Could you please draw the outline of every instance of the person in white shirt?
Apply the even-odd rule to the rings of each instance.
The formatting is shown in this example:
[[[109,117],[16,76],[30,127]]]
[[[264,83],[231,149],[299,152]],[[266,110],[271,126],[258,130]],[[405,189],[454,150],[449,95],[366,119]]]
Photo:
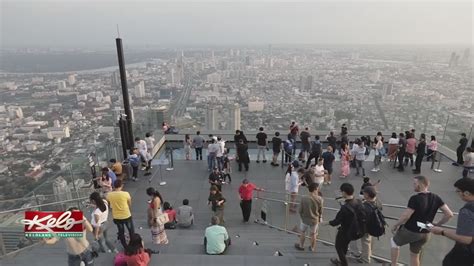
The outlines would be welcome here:
[[[318,183],[319,186],[321,186],[324,181],[324,175],[328,173],[326,169],[325,171],[324,165],[323,167],[324,160],[323,158],[319,158],[317,163],[318,164],[314,166],[314,173],[315,173],[313,181],[314,183]]]
[[[136,137],[135,140],[135,148],[137,148],[139,152],[141,159],[141,161],[145,163],[145,165],[148,165],[148,163],[147,163],[149,159],[147,146],[146,141],[142,140],[138,137]],[[145,170],[145,168],[144,168],[141,170]]]
[[[91,221],[91,225],[93,226],[93,230],[94,238],[98,243],[100,247],[100,251],[103,252],[112,253],[110,252],[118,253],[118,252],[114,245],[111,241],[107,239],[107,233],[109,226],[108,219],[109,209],[107,201],[102,198],[98,192],[93,192],[89,198],[91,203],[95,208],[92,214]]]
[[[468,177],[469,171],[472,171],[470,170],[474,169],[474,153],[472,148],[468,146],[463,154],[463,161],[464,161],[463,165],[464,169],[463,170],[462,175],[464,178]]]
[[[288,194],[289,192],[290,194],[290,204],[289,211],[295,213],[296,211],[296,205],[295,203],[299,188],[300,184],[301,184],[300,179],[297,173],[297,168],[300,166],[298,161],[294,160],[291,164],[289,164],[285,177],[285,188]]]
[[[219,150],[218,150],[216,155],[217,165],[220,171],[224,170],[223,169],[223,157],[225,149],[225,140],[223,140],[219,135],[217,138],[217,143],[219,147]]]
[[[221,147],[217,142],[216,139],[212,138],[211,139],[211,144],[208,145],[208,171],[211,171],[216,165],[216,161],[217,155],[220,150],[220,146]]]
[[[365,161],[365,156],[366,148],[364,144],[364,142],[359,139],[357,139],[354,144],[353,146],[352,153],[356,161],[356,175],[357,177],[360,173],[360,169],[362,169],[362,175],[365,176],[365,170],[363,166],[363,162]]]

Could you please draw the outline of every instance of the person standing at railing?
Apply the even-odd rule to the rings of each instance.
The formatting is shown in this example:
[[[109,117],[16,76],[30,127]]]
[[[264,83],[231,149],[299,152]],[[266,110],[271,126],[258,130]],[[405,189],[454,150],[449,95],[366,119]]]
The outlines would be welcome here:
[[[254,190],[259,191],[263,191],[263,189],[258,187],[254,184],[249,182],[248,179],[244,179],[238,191],[240,200],[240,205],[242,212],[243,217],[243,221],[244,223],[248,223],[250,217],[252,205],[253,192]]]
[[[420,174],[421,170],[421,166],[423,159],[425,155],[426,143],[425,139],[426,137],[424,133],[420,135],[420,139],[418,144],[416,148],[416,152],[417,154],[415,164],[415,168],[413,171],[414,174]]]
[[[468,146],[463,154],[463,161],[464,159],[463,166],[464,168],[462,174],[463,177],[468,177],[470,171],[474,169],[474,153],[472,148]]]
[[[217,143],[216,139],[212,138],[210,139],[210,143],[208,146],[208,169],[209,173],[215,167],[217,167],[217,155],[219,152],[221,148],[219,144]]]
[[[299,242],[295,244],[295,248],[299,250],[304,250],[304,244],[306,236],[306,231],[309,231],[310,238],[311,240],[309,249],[312,253],[316,251],[316,241],[318,232],[319,224],[322,220],[323,198],[319,194],[319,185],[316,183],[312,183],[308,185],[309,195],[302,197],[299,207],[300,224],[299,229],[300,233]]]
[[[114,184],[114,190],[108,194],[106,198],[112,210],[112,214],[113,220],[117,227],[118,231],[118,237],[123,247],[126,248],[127,244],[125,237],[125,227],[126,227],[130,235],[134,233],[134,228],[133,221],[130,209],[131,205],[131,197],[129,193],[123,190],[123,184],[121,180],[116,180]]]
[[[335,136],[333,131],[330,131],[329,135],[327,136],[326,137],[327,143],[328,141],[328,146],[331,146],[332,147],[334,152],[338,151],[337,150],[337,140],[336,136]],[[341,145],[342,147],[342,142]]]
[[[398,171],[403,172],[404,170],[404,159],[406,151],[407,145],[407,139],[406,141],[404,132],[399,134],[398,143],[397,157],[398,161]]]
[[[296,143],[291,134],[289,134],[287,135],[287,139],[284,143],[283,146],[285,158],[284,163],[287,164],[291,163],[293,160],[293,150],[295,146]]]
[[[453,163],[453,165],[458,166],[463,165],[464,161],[463,160],[463,153],[467,147],[468,141],[466,137],[466,133],[461,133],[461,138],[459,141],[459,145],[456,150],[457,158],[457,162]]]
[[[185,137],[183,143],[185,155],[185,159],[188,160],[190,160],[191,154],[190,156],[191,150],[192,140],[190,138],[189,134],[185,134]]]
[[[200,131],[198,131],[197,130],[196,135],[193,139],[192,144],[195,150],[196,156],[196,160],[202,160],[202,154],[203,146],[205,142],[205,139],[200,135]]]
[[[290,164],[288,166],[285,176],[285,188],[286,192],[290,194],[290,198],[289,209],[290,212],[296,212],[296,206],[295,202],[298,192],[300,184],[300,179],[297,173],[297,169],[299,166],[299,162],[295,160]]]
[[[396,266],[398,262],[400,247],[409,244],[410,246],[410,266],[420,266],[420,254],[424,245],[429,241],[430,235],[428,230],[419,226],[419,222],[426,224],[433,223],[436,226],[440,226],[446,223],[453,217],[453,213],[438,195],[428,191],[429,181],[427,177],[423,176],[414,176],[413,181],[414,191],[418,193],[412,196],[408,202],[407,208],[402,214],[397,222],[392,227],[393,238],[391,238],[391,258],[392,266]],[[436,223],[432,222],[439,208],[443,213],[443,217]]]
[[[265,163],[267,162],[265,152],[268,149],[267,144],[268,135],[264,132],[264,128],[262,127],[259,128],[259,134],[258,132],[256,136],[257,142],[257,147],[258,151],[256,163],[259,163],[260,161],[260,156],[262,153],[263,163]]]
[[[218,136],[217,139],[217,144],[219,148],[217,152],[216,157],[217,165],[220,171],[223,171],[225,147],[225,140],[223,140],[221,136]]]
[[[396,164],[398,146],[399,144],[399,139],[397,138],[397,134],[394,132],[393,132],[390,139],[389,138],[388,147],[388,158],[390,162],[394,161],[394,168]]]
[[[350,173],[350,163],[351,157],[350,152],[348,148],[348,144],[346,143],[342,143],[341,146],[341,178],[347,178]]]
[[[293,148],[291,154],[293,157],[296,153],[296,146],[297,136],[298,136],[300,131],[299,128],[298,123],[297,125],[296,121],[292,121],[290,125],[289,130],[290,130],[289,135],[293,141]]]
[[[454,186],[458,195],[466,204],[460,209],[457,221],[457,227],[455,230],[451,229],[447,229],[437,226],[430,228],[430,232],[436,235],[440,235],[455,241],[455,245],[449,253],[445,256],[442,266],[470,266],[474,265],[474,185],[474,180],[469,178],[462,178],[455,182]]]
[[[433,135],[431,135],[431,139],[429,143],[427,145],[427,161],[429,161],[432,159],[434,162],[435,160],[436,155],[438,148],[438,143],[435,136]]]
[[[404,161],[404,166],[406,167],[408,166],[408,162],[410,162],[410,166],[413,167],[414,161],[414,154],[416,150],[416,143],[417,141],[415,137],[411,132],[407,132],[406,139],[406,151]]]
[[[370,171],[374,172],[378,172],[380,171],[380,167],[382,156],[386,155],[385,154],[385,150],[383,142],[383,137],[381,132],[378,132],[376,138],[375,136],[373,145],[375,153],[374,162],[374,168]]]
[[[280,134],[279,132],[275,132],[275,136],[272,139],[272,146],[273,154],[271,166],[279,166],[278,162],[278,158],[282,148],[282,139],[280,138]]]

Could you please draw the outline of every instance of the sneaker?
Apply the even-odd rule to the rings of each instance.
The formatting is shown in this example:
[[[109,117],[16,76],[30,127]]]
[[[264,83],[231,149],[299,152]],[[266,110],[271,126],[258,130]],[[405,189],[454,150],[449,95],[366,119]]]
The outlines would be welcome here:
[[[304,247],[302,247],[297,243],[295,243],[294,246],[297,250],[304,251]]]
[[[328,181],[328,184],[331,185],[331,181]]]
[[[149,172],[148,172],[144,174],[144,176],[148,176],[152,174]]]
[[[374,168],[370,170],[373,172],[378,172],[378,169]]]
[[[340,261],[338,260],[340,259],[335,258],[331,258],[330,261],[333,265],[342,265]]]
[[[263,163],[266,163],[267,161],[268,160],[263,160]]]
[[[308,251],[313,252],[315,252],[315,248],[312,248],[310,245],[308,248]]]
[[[259,159],[258,161],[257,159],[256,163],[260,163]]]
[[[131,179],[135,182],[137,181],[137,178],[136,179],[135,177]]]
[[[275,166],[275,164],[273,162],[269,163],[273,166]]]

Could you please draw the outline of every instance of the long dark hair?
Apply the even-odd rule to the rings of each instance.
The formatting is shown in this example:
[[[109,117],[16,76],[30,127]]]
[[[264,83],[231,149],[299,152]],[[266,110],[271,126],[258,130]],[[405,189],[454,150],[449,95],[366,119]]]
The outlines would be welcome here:
[[[290,174],[291,175],[292,170],[292,166],[291,162],[288,166],[286,171],[285,174],[286,176],[286,174]]]
[[[185,134],[185,141],[188,141],[190,138],[189,134]]]
[[[129,243],[125,249],[125,255],[130,256],[132,256],[138,254],[142,252],[144,248],[142,239],[140,235],[135,233],[134,233],[130,235],[130,238]]]
[[[90,196],[89,198],[100,210],[102,212],[106,211],[107,208],[103,199],[98,192],[93,192]]]
[[[157,196],[160,200],[160,203],[163,204],[163,199],[161,195],[158,190],[157,190],[152,187],[148,187],[150,188],[147,188],[146,192],[148,196],[152,196],[154,200]]]

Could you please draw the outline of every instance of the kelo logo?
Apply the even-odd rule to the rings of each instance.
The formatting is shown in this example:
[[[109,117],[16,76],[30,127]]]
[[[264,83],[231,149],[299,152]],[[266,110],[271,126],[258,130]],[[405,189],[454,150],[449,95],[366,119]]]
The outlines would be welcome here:
[[[72,237],[82,237],[84,228],[83,223],[83,213],[80,211],[52,212],[30,211],[25,211],[25,217],[22,221],[24,227],[25,237],[38,238],[65,237],[63,238]]]

